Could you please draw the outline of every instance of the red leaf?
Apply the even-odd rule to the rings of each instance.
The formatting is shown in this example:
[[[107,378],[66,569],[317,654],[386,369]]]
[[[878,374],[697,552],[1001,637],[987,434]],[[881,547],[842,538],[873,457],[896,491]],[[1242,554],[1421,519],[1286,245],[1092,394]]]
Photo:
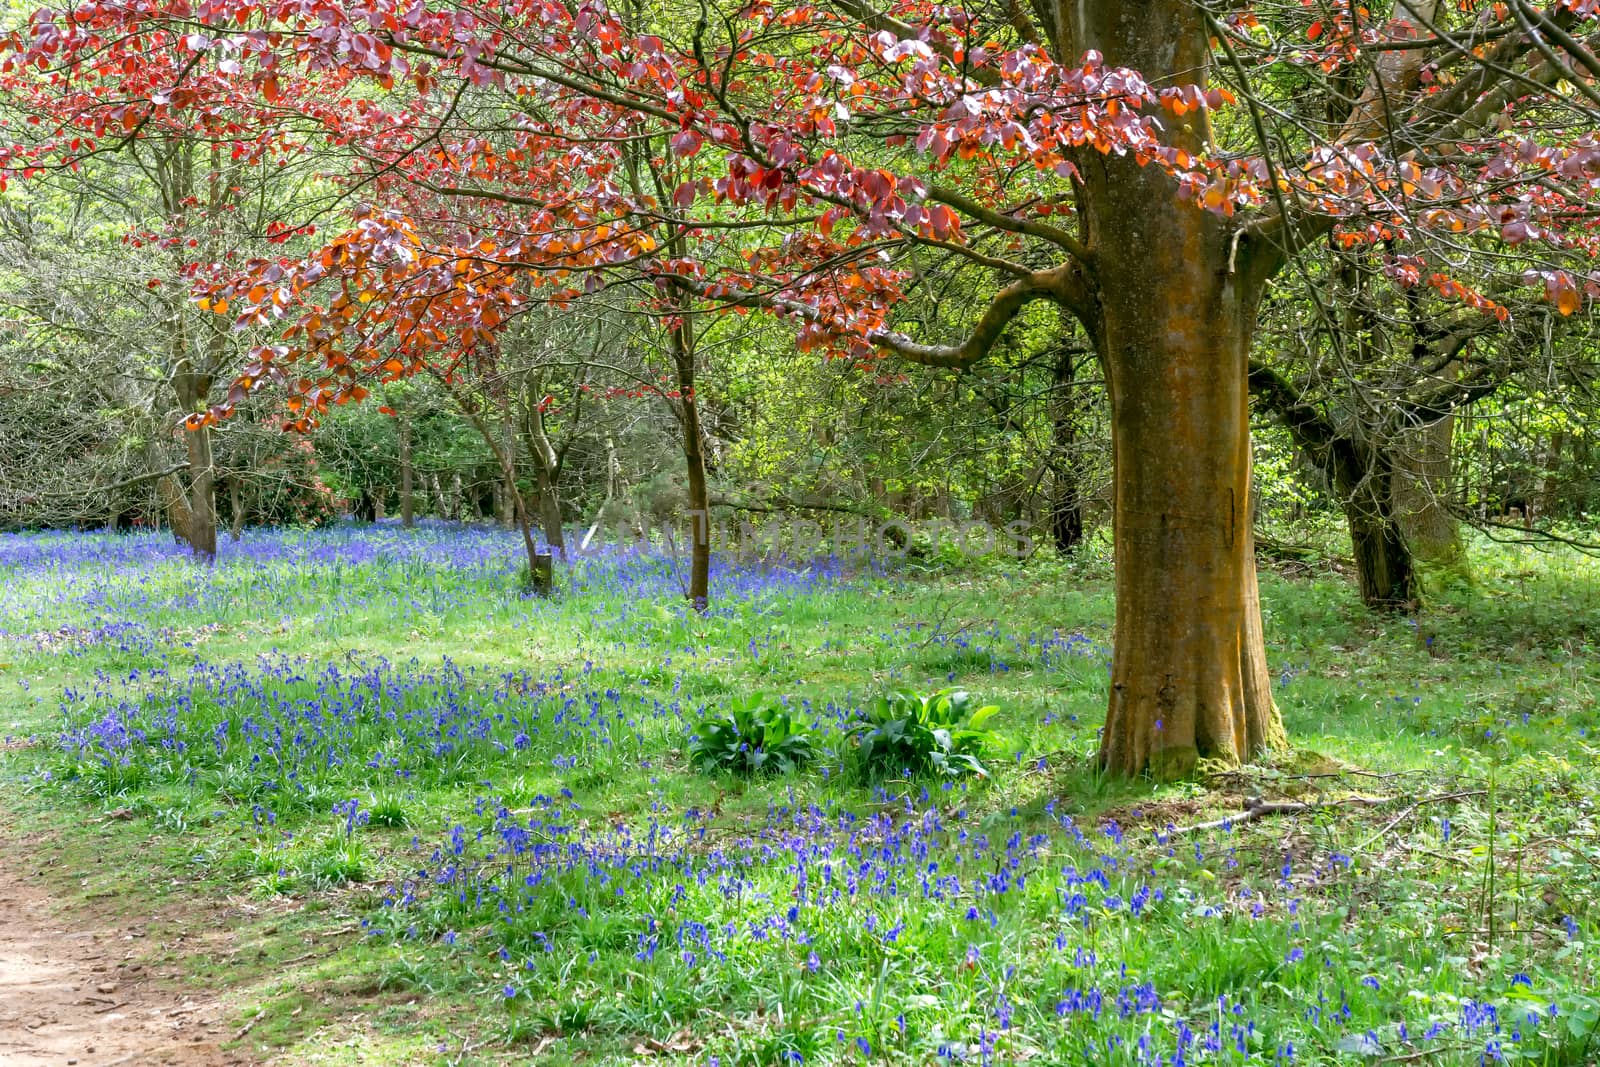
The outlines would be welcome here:
[[[702,135],[694,129],[684,129],[670,138],[670,143],[673,153],[680,158],[692,155],[699,151],[705,141]]]

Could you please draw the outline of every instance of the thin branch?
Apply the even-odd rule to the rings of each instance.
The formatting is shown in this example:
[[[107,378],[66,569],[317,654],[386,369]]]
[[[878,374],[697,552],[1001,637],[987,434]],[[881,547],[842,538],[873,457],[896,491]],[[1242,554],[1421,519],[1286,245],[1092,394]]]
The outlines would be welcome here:
[[[1253,798],[1244,811],[1236,815],[1176,829],[1165,832],[1171,834],[1186,834],[1217,829],[1226,829],[1270,816],[1309,813],[1351,806],[1382,806],[1395,803],[1396,797],[1370,797],[1358,795],[1340,800],[1322,803],[1268,802]]]

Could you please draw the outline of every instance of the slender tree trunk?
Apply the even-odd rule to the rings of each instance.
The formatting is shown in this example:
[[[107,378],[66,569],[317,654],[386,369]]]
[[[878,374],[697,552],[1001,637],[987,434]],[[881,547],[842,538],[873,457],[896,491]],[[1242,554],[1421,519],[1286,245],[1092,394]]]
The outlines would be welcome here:
[[[565,560],[567,555],[564,534],[560,497],[557,483],[548,468],[541,464],[535,464],[536,484],[539,496],[540,524],[546,540],[556,554]]]
[[[229,501],[231,514],[230,539],[237,544],[241,539],[246,519],[239,478],[235,475],[228,478]]]
[[[442,480],[437,472],[428,472],[424,480],[432,499],[434,510],[441,518],[451,518],[448,502],[445,496]]]
[[[696,611],[704,612],[709,604],[710,520],[710,503],[704,452],[704,441],[695,389],[695,351],[688,321],[681,321],[670,329],[671,344],[677,387],[680,397],[678,405],[686,470],[690,519],[691,563],[688,596]]]
[[[497,482],[491,487],[492,506],[496,521],[501,525],[507,528],[513,528],[515,521],[513,514],[513,504],[510,498],[510,494],[504,484]]]
[[[552,590],[552,576],[549,555],[540,552],[533,536],[524,498],[517,487],[516,454],[501,435],[504,428],[491,427],[472,400],[453,393],[459,409],[465,414],[491,452],[500,470],[505,492],[510,500],[510,508],[515,527],[520,533],[527,560],[527,587],[541,595],[548,595]]]
[[[215,560],[217,549],[217,525],[213,444],[210,426],[191,429],[186,426],[182,431],[188,459],[188,487],[186,493],[179,489],[177,495],[184,496],[183,509],[167,508],[175,519],[179,511],[187,511],[186,522],[173,528],[188,544],[196,557],[209,563]],[[208,321],[204,359],[193,349],[199,336],[191,331],[188,303],[183,301],[173,305],[170,336],[171,381],[181,416],[193,415],[208,408],[214,372],[226,347],[226,332]],[[195,167],[197,142],[180,139],[164,143],[154,156],[154,174],[167,221],[182,229],[189,212],[199,206]],[[215,162],[220,159],[220,147],[213,147],[209,195],[210,212],[220,210],[218,196],[221,191]]]
[[[1566,442],[1565,430],[1556,429],[1551,435],[1544,459],[1544,471],[1539,508],[1541,513],[1546,516],[1555,516],[1560,510],[1562,459]]]
[[[1188,775],[1201,757],[1236,764],[1285,741],[1266,666],[1250,519],[1251,462],[1247,386],[1248,356],[1260,295],[1274,262],[1272,249],[1257,249],[1227,220],[1178,196],[1169,176],[1126,157],[1084,150],[1074,156],[1080,174],[1083,233],[1093,253],[1093,311],[1084,318],[1106,372],[1112,413],[1116,622],[1109,705],[1099,760],[1110,774]],[[1098,49],[1109,66],[1129,66],[1156,80],[1170,73],[1204,84],[1211,32],[1199,7],[1177,0],[1138,4],[1067,3],[1056,5],[1067,55]],[[1207,118],[1200,112],[1170,121],[1166,138],[1196,154],[1207,150]]]
[[[157,479],[156,488],[169,528],[177,540],[188,545],[188,533],[192,519],[186,494],[176,474]],[[166,469],[165,458],[157,453],[152,463],[152,470]],[[146,450],[148,456],[155,450]]]
[[[522,498],[520,489],[514,478],[505,483],[502,492],[496,494],[495,506],[498,520],[509,529],[516,521],[514,511],[519,500],[526,509],[526,501]],[[517,445],[514,409],[508,396],[505,416],[500,422],[501,447],[504,454],[515,464]]]
[[[1595,479],[1595,473],[1592,462],[1593,451],[1589,435],[1585,433],[1574,436],[1574,476],[1571,483],[1571,506],[1574,518],[1580,520],[1584,519],[1589,508]]]
[[[606,498],[608,502],[618,498],[623,490],[623,478],[620,460],[613,436],[608,432],[605,436],[606,466]]]
[[[1051,399],[1052,451],[1050,465],[1052,484],[1050,500],[1052,537],[1058,554],[1071,554],[1083,540],[1084,526],[1077,449],[1077,424],[1078,400],[1074,380],[1074,361],[1079,352],[1069,343],[1061,345],[1057,353],[1054,377],[1054,391]]]
[[[1252,369],[1250,381],[1254,394],[1281,418],[1297,445],[1314,461],[1339,499],[1347,521],[1362,599],[1370,609],[1387,611],[1416,609],[1420,598],[1410,551],[1394,509],[1394,476],[1393,435],[1382,426],[1359,441],[1318,410],[1304,401],[1289,382],[1264,365]]]
[[[567,556],[563,526],[559,488],[560,459],[548,436],[541,407],[542,381],[536,373],[527,379],[524,392],[523,433],[526,449],[533,460],[539,500],[541,526],[547,542],[555,553],[565,560]],[[607,437],[608,467],[607,501],[613,489],[610,468],[614,458],[610,456],[611,444]]]
[[[197,556],[208,561],[213,560],[217,553],[217,529],[211,432],[209,427],[203,427],[198,430],[186,431],[189,459],[194,474],[190,489],[191,517],[188,539]]]
[[[1351,540],[1361,598],[1368,608],[1380,611],[1410,612],[1416,610],[1420,598],[1410,548],[1394,510],[1392,460],[1387,455],[1373,458],[1354,481],[1347,477],[1339,479]]]
[[[511,504],[511,512],[514,524],[521,536],[527,560],[528,570],[527,580],[528,588],[544,596],[551,592],[551,571],[549,565],[549,556],[540,552],[533,536],[527,508],[522,494],[517,490],[515,461],[508,453],[498,452]]]
[[[522,538],[529,566],[529,581],[531,585],[538,585],[540,572],[545,569],[540,558],[541,554],[533,537],[526,506],[520,493],[516,492],[513,486],[512,495],[513,502],[512,509],[515,524]]]
[[[415,510],[413,482],[414,477],[410,420],[403,410],[398,417],[400,480],[399,492],[402,527],[409,529],[415,525]]]
[[[184,536],[197,558],[210,562],[215,559],[217,551],[217,529],[215,495],[215,475],[211,430],[208,425],[195,429],[184,428],[183,432],[189,466],[190,482],[187,497],[189,516]],[[174,375],[174,384],[182,413],[186,415],[202,409],[208,404],[210,377],[184,370]],[[174,344],[184,344],[183,331],[179,330]]]

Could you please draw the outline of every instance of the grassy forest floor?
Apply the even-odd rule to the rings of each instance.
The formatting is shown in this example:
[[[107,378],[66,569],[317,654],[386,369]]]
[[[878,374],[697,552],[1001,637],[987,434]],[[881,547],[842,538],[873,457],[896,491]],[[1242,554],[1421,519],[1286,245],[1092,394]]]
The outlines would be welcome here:
[[[671,562],[618,551],[584,560],[553,602],[516,594],[517,540],[499,530],[385,528],[249,534],[208,573],[156,536],[0,537],[0,894],[94,951],[62,955],[13,943],[0,953],[0,1061],[66,1063],[71,1044],[145,1027],[175,1063],[678,1063],[1587,1064],[1600,1060],[1594,941],[1600,930],[1600,565],[1570,552],[1474,544],[1468,580],[1434,575],[1430,608],[1416,620],[1369,616],[1346,578],[1323,564],[1267,569],[1262,578],[1269,656],[1294,749],[1244,769],[1171,786],[1103,781],[1091,761],[1106,696],[1111,599],[1107,558],[866,570],[830,561],[795,567],[719,564],[707,617],[685,610]],[[863,704],[890,684],[927,691],[955,684],[1000,707],[988,778],[867,778],[856,771],[846,733]],[[818,739],[819,757],[803,770],[752,781],[693,769],[686,744],[702,718],[755,690],[784,698]],[[23,1018],[42,994],[16,976],[48,956],[66,969],[37,979],[59,993],[49,1017]],[[148,1062],[101,1039],[79,1062]]]

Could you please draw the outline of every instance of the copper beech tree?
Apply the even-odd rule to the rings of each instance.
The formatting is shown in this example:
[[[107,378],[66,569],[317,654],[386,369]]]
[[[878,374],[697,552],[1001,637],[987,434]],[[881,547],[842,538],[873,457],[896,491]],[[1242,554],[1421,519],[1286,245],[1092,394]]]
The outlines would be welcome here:
[[[670,332],[705,314],[768,312],[794,320],[801,344],[860,359],[893,358],[950,369],[975,364],[1030,305],[1056,305],[1082,324],[1108,381],[1115,462],[1116,635],[1101,764],[1113,774],[1185,774],[1204,756],[1235,763],[1284,741],[1267,670],[1252,548],[1247,376],[1258,308],[1275,275],[1334,242],[1385,256],[1391,281],[1462,315],[1510,316],[1500,292],[1523,286],[1570,315],[1600,294],[1591,270],[1600,150],[1593,133],[1597,0],[1195,3],[1190,0],[996,0],[964,7],[905,0],[726,0],[609,7],[598,0],[92,0],[68,11],[42,11],[9,39],[5,79],[39,114],[1,162],[13,172],[58,165],[165,126],[187,127],[250,160],[287,135],[337,149],[352,222],[309,257],[268,257],[202,282],[197,298],[244,328],[280,328],[205,422],[263,383],[284,383],[303,417],[486,344],[531,301],[560,304],[605,292],[656,314]],[[960,336],[937,337],[903,323],[925,270],[965,270],[984,287]],[[1325,94],[1325,118],[1283,106],[1287,93]]]

